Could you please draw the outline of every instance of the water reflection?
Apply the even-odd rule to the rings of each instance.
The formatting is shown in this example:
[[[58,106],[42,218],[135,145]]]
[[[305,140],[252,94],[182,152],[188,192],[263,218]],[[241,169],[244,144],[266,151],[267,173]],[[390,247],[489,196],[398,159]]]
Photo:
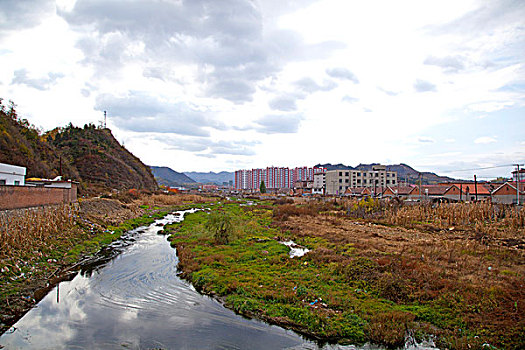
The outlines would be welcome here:
[[[151,348],[182,349],[317,349],[316,344],[303,339],[295,333],[254,320],[245,319],[226,309],[216,301],[200,294],[190,285],[177,277],[176,265],[178,261],[175,250],[171,248],[165,237],[157,234],[165,224],[183,219],[184,212],[177,212],[147,227],[132,231],[111,249],[104,252],[102,260],[97,263],[86,264],[85,268],[72,280],[60,283],[33,309],[15,324],[16,329],[12,333],[8,332],[0,338],[0,343],[7,349],[123,349],[147,349]],[[331,349],[342,348],[338,346],[326,346]],[[356,349],[352,345],[345,349]],[[122,251],[115,257],[115,251]]]

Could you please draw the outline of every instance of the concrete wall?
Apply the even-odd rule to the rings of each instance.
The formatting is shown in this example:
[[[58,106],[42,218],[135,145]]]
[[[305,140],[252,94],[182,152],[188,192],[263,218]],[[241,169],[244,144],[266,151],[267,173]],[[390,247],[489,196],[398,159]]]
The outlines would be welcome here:
[[[71,189],[59,188],[32,187],[18,186],[6,186],[0,185],[0,210],[24,208],[48,205],[71,203],[77,201],[77,188],[75,183]]]

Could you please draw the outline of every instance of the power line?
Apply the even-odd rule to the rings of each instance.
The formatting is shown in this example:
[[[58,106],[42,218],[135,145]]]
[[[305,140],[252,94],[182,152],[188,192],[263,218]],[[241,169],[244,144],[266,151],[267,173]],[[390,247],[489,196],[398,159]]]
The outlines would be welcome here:
[[[511,167],[515,166],[515,164],[508,164],[504,165],[500,165],[488,167],[483,167],[467,169],[451,170],[444,170],[444,172],[462,172],[469,171],[482,170],[493,169],[498,168]]]

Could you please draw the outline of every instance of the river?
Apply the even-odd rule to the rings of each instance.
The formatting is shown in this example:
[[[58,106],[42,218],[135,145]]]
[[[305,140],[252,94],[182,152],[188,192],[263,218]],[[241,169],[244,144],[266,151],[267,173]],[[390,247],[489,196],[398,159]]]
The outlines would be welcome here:
[[[259,321],[242,317],[227,309],[214,299],[200,294],[189,284],[177,276],[177,258],[176,253],[164,236],[158,234],[163,225],[182,220],[187,210],[173,213],[147,227],[142,227],[129,232],[120,240],[105,250],[106,254],[94,263],[86,264],[72,280],[62,282],[50,291],[43,299],[0,338],[0,348],[11,349],[318,349],[316,344],[291,331]],[[351,346],[324,345],[325,349],[357,349]]]

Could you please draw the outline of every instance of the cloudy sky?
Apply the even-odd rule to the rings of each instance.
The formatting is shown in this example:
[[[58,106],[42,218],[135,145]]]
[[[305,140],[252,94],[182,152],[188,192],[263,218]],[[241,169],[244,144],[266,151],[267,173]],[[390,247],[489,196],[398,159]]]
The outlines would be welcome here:
[[[510,164],[525,162],[525,2],[521,0],[479,1],[442,0],[438,1],[234,0],[0,0],[0,97],[17,103],[19,114],[44,130],[69,124],[99,123],[107,110],[108,124],[119,141],[148,165],[169,166],[178,171],[215,171],[268,166],[299,166],[330,162],[351,165],[375,162],[390,164],[404,162],[420,170],[430,170],[444,175],[469,178],[476,172],[480,177],[509,176]]]

